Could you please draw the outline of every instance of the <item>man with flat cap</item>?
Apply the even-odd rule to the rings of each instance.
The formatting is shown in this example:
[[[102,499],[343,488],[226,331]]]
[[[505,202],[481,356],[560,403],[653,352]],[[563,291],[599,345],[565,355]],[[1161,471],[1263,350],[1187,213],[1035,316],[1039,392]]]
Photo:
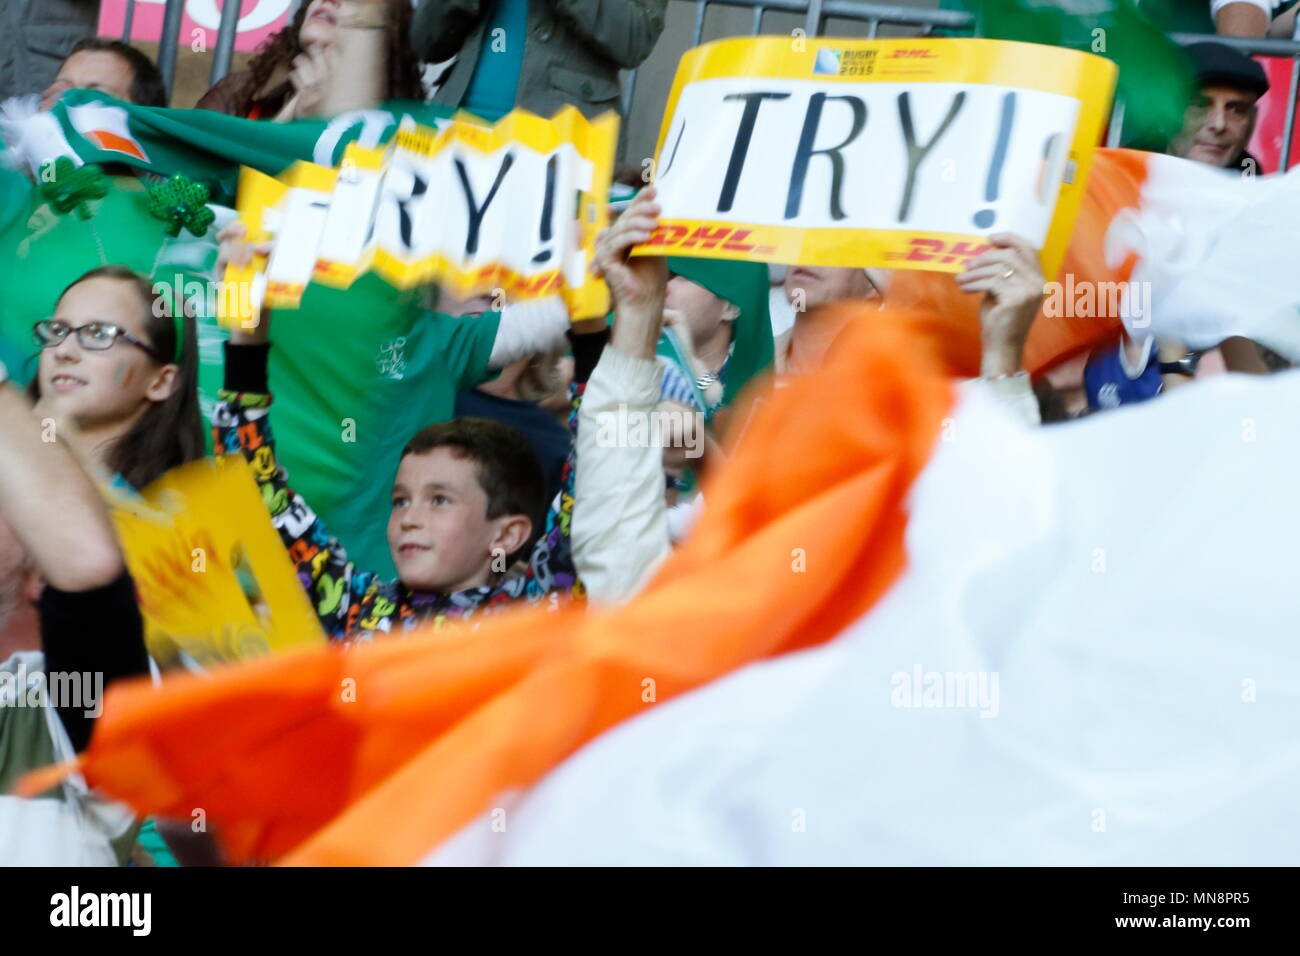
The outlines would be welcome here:
[[[1170,144],[1168,153],[1217,167],[1263,172],[1258,161],[1246,151],[1255,126],[1257,101],[1270,88],[1264,69],[1251,58],[1224,44],[1213,42],[1201,42],[1186,47],[1194,68],[1198,93],[1186,111],[1183,130]]]

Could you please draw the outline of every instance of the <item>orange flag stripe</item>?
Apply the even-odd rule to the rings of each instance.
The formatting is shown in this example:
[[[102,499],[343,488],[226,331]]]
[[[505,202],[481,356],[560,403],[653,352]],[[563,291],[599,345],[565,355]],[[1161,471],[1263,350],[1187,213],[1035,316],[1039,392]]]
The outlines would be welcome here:
[[[655,702],[664,701],[758,659],[828,640],[861,615],[888,589],[904,566],[905,495],[929,456],[954,397],[948,370],[912,314],[870,307],[840,342],[826,370],[776,391],[727,465],[705,489],[709,507],[695,532],[633,603],[607,612],[533,609],[490,618],[479,629],[455,628],[347,649],[307,650],[150,687],[144,682],[113,688],[82,767],[89,783],[145,812],[187,820],[200,807],[233,859],[279,859],[292,864],[411,864],[511,791],[529,786],[596,735],[656,704],[643,701],[644,680],[654,680]]]
[[[121,152],[132,156],[143,162],[150,161],[137,142],[132,139],[105,129],[89,130],[84,135],[102,149]]]

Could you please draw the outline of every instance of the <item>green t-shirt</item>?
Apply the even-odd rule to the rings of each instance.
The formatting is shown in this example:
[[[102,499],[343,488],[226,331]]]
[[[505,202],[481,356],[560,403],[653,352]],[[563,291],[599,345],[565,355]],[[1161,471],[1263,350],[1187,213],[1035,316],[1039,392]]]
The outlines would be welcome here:
[[[493,377],[487,366],[499,323],[499,312],[455,318],[421,308],[422,290],[398,291],[377,276],[365,275],[346,290],[310,285],[298,310],[277,310],[271,325],[269,384],[275,399],[273,414],[278,454],[292,486],[322,518],[358,566],[386,577],[395,576],[385,534],[392,484],[404,445],[421,427],[453,417],[455,395]]]

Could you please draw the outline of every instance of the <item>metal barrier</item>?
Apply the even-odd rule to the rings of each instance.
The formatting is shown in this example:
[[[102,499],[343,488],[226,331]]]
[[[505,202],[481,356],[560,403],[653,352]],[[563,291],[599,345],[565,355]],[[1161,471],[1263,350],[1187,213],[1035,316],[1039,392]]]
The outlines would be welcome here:
[[[243,4],[242,0],[223,0],[218,33],[217,47],[214,51],[212,67],[208,86],[213,86],[229,73],[236,37],[236,29]]]
[[[129,43],[131,39],[136,0],[126,0],[126,6],[124,14],[124,19],[123,30],[121,38],[122,42]]]
[[[965,12],[874,4],[856,0],[673,0],[677,3],[693,2],[696,11],[692,47],[702,42],[706,17],[710,7],[736,7],[753,9],[750,36],[762,34],[763,17],[770,12],[805,13],[804,33],[810,36],[820,35],[828,18],[862,21],[866,26],[865,38],[876,38],[881,25],[918,27],[921,36],[930,35],[935,29],[968,30],[973,27],[975,17]],[[630,70],[626,73],[622,102],[624,116],[630,115],[638,70]]]
[[[164,20],[159,42],[159,50],[157,63],[166,87],[169,101],[173,90],[180,29],[184,4],[184,0],[167,0],[164,11]]]

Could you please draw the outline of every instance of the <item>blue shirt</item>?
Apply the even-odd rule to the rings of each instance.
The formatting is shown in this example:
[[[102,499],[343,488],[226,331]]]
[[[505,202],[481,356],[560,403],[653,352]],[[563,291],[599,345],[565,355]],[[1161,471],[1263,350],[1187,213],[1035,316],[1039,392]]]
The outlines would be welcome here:
[[[461,104],[463,108],[489,122],[495,123],[514,108],[521,68],[527,27],[528,0],[488,0],[487,22],[475,67]]]
[[[1094,352],[1089,356],[1084,373],[1084,381],[1089,405],[1093,412],[1149,400],[1160,392],[1163,381],[1156,356],[1154,338],[1148,342],[1140,369],[1129,369],[1125,360],[1123,343]]]

